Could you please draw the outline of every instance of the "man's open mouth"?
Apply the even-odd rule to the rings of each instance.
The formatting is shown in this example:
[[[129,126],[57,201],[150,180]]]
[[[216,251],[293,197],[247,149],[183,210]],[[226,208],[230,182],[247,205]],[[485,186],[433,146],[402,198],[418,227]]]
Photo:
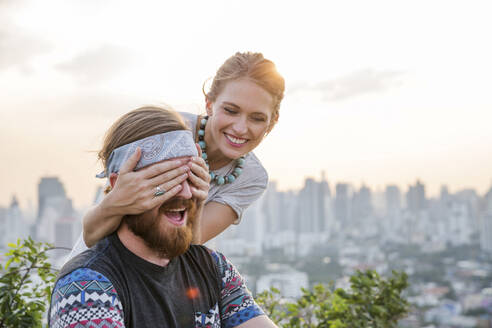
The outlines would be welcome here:
[[[181,208],[167,209],[164,212],[164,214],[169,221],[175,225],[180,226],[184,224],[185,222],[187,211],[186,207],[179,207]]]

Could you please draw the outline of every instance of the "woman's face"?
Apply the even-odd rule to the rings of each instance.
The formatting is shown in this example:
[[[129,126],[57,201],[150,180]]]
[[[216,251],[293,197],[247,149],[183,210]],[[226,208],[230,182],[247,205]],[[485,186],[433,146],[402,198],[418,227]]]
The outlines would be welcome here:
[[[245,154],[251,151],[261,142],[267,131],[272,119],[272,109],[273,98],[267,91],[253,82],[247,79],[240,79],[227,82],[222,90],[213,103],[207,102],[207,112],[209,116],[206,138],[207,144],[211,145],[213,150],[218,150],[225,157],[231,159],[236,159]],[[207,137],[211,136],[211,140]]]

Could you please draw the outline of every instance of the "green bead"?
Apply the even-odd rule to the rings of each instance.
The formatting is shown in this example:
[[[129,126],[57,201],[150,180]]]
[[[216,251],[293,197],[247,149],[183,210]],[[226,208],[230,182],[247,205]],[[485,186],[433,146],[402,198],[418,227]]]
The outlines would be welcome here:
[[[205,126],[207,122],[207,119],[203,118],[201,120],[201,124]]]
[[[212,181],[214,180],[216,175],[215,174],[214,172],[210,172],[210,176]]]
[[[242,173],[242,169],[238,167],[237,166],[234,170],[234,173],[235,171],[238,175]]]
[[[245,159],[241,157],[242,158],[237,159],[237,164],[239,165],[243,165],[245,163]]]
[[[205,141],[199,141],[198,143],[202,150],[206,148],[206,144]]]
[[[229,184],[230,183],[231,183],[235,181],[235,177],[231,174],[227,176]]]
[[[219,176],[217,179],[217,184],[219,185],[223,185],[225,181],[224,178],[225,177]]]
[[[202,157],[205,161],[207,158],[207,154],[206,153],[202,153]]]
[[[200,136],[204,136],[205,135],[205,131],[202,129],[201,128],[198,132],[199,137]]]

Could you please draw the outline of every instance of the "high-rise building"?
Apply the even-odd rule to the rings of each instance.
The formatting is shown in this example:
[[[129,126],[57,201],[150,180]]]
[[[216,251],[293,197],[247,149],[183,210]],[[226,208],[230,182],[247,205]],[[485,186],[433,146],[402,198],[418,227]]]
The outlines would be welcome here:
[[[331,227],[330,225],[333,217],[331,207],[331,194],[328,183],[323,174],[320,182],[315,181],[313,178],[309,178],[305,179],[305,185],[300,191],[298,197],[296,225],[296,230],[302,233],[306,232],[311,233],[324,233],[329,231]]]
[[[57,177],[42,177],[38,185],[38,212],[37,217],[38,223],[46,207],[46,203],[49,198],[58,197],[66,198],[65,190],[62,184]]]
[[[483,213],[481,217],[480,228],[480,243],[482,250],[492,254],[492,186],[484,197],[484,209]]]
[[[17,199],[14,195],[9,206],[6,210],[0,211],[3,212],[3,220],[0,213],[0,229],[1,227],[0,234],[1,234],[0,239],[4,244],[9,243],[15,243],[18,238],[23,238],[27,236],[29,232],[29,229],[25,222],[22,211],[21,210]]]
[[[417,180],[415,186],[410,186],[406,196],[407,203],[407,207],[412,213],[417,213],[427,208],[427,203],[425,189],[425,185],[421,184],[419,180]]]
[[[401,195],[400,191],[398,187],[394,185],[388,185],[386,188],[385,194],[386,206],[386,216],[390,218],[394,218],[399,217],[401,209]]]
[[[264,225],[266,233],[273,233],[281,231],[287,228],[285,224],[285,218],[281,217],[280,213],[281,209],[281,199],[280,194],[277,190],[277,185],[275,181],[271,181],[262,197],[261,202],[262,211],[264,215]]]
[[[342,227],[349,225],[351,220],[350,191],[350,185],[343,183],[337,183],[335,190],[336,190],[334,211],[336,220],[340,223]]]
[[[320,227],[320,231],[324,231],[326,232],[332,229],[333,220],[331,192],[324,171],[322,171],[321,180],[318,185],[318,190],[319,188],[318,195],[318,226]]]
[[[0,208],[0,250],[5,249],[8,242],[7,241],[7,209],[5,208]]]
[[[304,186],[299,193],[297,216],[298,220],[298,231],[302,233],[311,232],[317,232],[321,231],[319,224],[320,209],[319,204],[319,197],[318,193],[319,189],[318,185],[315,180],[311,178],[306,178]]]
[[[78,222],[75,218],[71,199],[67,198],[65,192],[63,185],[57,177],[43,177],[38,185],[39,195],[38,217],[34,229],[33,234],[37,240],[53,243],[57,246],[64,247],[71,247],[74,243],[76,238],[75,233]]]
[[[352,218],[357,221],[365,219],[373,215],[373,211],[371,191],[367,186],[363,185],[358,192],[354,192],[352,199]]]
[[[471,221],[471,225],[474,232],[478,232],[480,228],[480,198],[474,189],[464,189],[454,194],[455,198],[466,204]]]

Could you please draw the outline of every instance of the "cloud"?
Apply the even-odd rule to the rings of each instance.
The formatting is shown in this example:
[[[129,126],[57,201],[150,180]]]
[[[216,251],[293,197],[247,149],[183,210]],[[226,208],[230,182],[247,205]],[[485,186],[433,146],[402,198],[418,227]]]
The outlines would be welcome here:
[[[83,84],[90,84],[99,83],[114,77],[133,64],[134,55],[126,48],[110,45],[105,45],[97,49],[93,49],[81,54],[66,62],[56,65],[56,69],[72,75]]]
[[[47,52],[53,48],[50,44],[42,40],[16,25],[11,18],[21,7],[22,2],[16,3],[13,1],[4,1],[0,0],[0,20],[2,23],[0,26],[0,71],[15,67],[20,69],[24,72],[30,72],[29,63],[31,59],[39,55]]]
[[[374,93],[379,92],[383,92],[391,88],[401,85],[401,81],[399,78],[405,73],[396,71],[378,71],[371,69],[356,71],[347,75],[331,80],[325,81],[312,85],[301,83],[294,86],[288,90],[292,94],[304,91],[312,91],[322,93],[323,100],[328,101],[339,101],[358,96],[362,94]]]

